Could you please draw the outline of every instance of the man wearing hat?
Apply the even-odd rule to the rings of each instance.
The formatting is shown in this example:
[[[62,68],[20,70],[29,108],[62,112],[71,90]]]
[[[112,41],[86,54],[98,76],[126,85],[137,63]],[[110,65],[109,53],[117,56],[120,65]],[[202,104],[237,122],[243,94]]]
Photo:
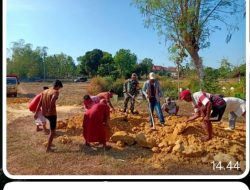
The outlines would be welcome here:
[[[126,112],[128,103],[130,99],[130,110],[132,114],[136,114],[138,112],[134,112],[135,98],[138,92],[139,88],[139,82],[138,82],[136,73],[132,73],[131,78],[125,81],[123,86],[124,100],[124,107],[123,112]]]
[[[222,97],[201,91],[193,93],[193,96],[189,90],[183,90],[180,94],[180,99],[188,102],[192,102],[194,108],[195,114],[187,120],[187,122],[192,121],[201,116],[203,117],[203,127],[207,134],[207,135],[201,138],[202,141],[206,141],[211,139],[212,137],[212,126],[211,121],[220,121],[224,113],[226,107],[226,103],[224,99]],[[210,119],[210,117],[213,118],[217,117],[217,119],[213,120]]]
[[[146,98],[149,102],[149,108],[152,114],[151,115],[150,119],[151,127],[155,127],[153,125],[153,119],[152,117],[154,109],[155,109],[159,119],[162,126],[163,128],[165,123],[163,115],[161,108],[160,101],[161,96],[162,98],[162,92],[160,88],[160,84],[158,80],[155,79],[155,75],[152,71],[149,75],[149,80],[146,81],[143,86],[143,90],[142,91]]]

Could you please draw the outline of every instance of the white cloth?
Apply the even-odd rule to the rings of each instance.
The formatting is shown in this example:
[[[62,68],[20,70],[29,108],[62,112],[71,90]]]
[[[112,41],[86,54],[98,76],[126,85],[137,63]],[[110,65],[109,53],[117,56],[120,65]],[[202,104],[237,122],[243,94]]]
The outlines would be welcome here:
[[[204,106],[210,101],[209,99],[211,95],[211,94],[200,91],[193,93],[192,96],[192,104],[194,108],[194,111],[197,112],[199,111],[199,109],[202,105]]]
[[[176,112],[176,106],[177,106],[175,102],[171,101],[170,104],[166,103],[165,102],[162,106],[162,110],[165,111],[167,107],[168,110],[168,113],[171,114],[175,114]]]
[[[238,117],[242,116],[242,115],[246,110],[246,102],[243,100],[239,98],[233,97],[224,97],[226,98],[222,98],[226,101],[227,106],[226,104],[226,111],[230,112],[234,112]]]
[[[37,120],[36,118],[35,121],[36,125],[42,125],[46,124],[46,118],[43,116],[42,111],[39,111],[38,114]]]

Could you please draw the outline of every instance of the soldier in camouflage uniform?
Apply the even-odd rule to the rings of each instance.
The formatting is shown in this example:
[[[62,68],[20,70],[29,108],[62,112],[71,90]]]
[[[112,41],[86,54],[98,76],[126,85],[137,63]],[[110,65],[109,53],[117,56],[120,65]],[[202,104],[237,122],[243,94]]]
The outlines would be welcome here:
[[[132,114],[135,114],[134,110],[135,98],[139,89],[139,82],[138,82],[136,73],[133,73],[131,76],[131,78],[125,81],[123,86],[124,100],[124,107],[123,112],[126,112],[128,103],[129,99],[130,101],[130,110]]]

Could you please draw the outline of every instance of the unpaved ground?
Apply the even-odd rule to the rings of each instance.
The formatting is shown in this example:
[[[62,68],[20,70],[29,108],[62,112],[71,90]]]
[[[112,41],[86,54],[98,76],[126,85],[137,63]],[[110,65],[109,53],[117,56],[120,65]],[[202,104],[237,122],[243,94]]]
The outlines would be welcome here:
[[[238,123],[235,131],[224,131],[227,123],[223,123],[214,125],[214,137],[211,141],[203,143],[199,141],[199,137],[203,134],[199,120],[187,125],[183,125],[186,116],[177,117],[173,116],[172,117],[166,116],[167,125],[163,128],[157,127],[157,131],[150,131],[147,123],[148,117],[147,113],[142,111],[138,116],[128,115],[128,121],[124,121],[124,115],[118,112],[111,115],[111,130],[112,134],[121,131],[125,131],[127,135],[136,139],[137,134],[142,134],[146,140],[137,141],[130,145],[126,144],[126,140],[120,139],[119,142],[109,142],[113,148],[109,151],[105,151],[98,145],[94,145],[91,149],[83,146],[84,140],[81,135],[82,111],[80,105],[68,106],[58,106],[58,126],[57,135],[53,143],[57,148],[54,153],[45,153],[45,149],[44,144],[47,140],[47,136],[41,132],[36,132],[32,113],[27,110],[27,98],[8,99],[7,110],[7,168],[10,173],[14,175],[91,175],[174,175],[240,175],[244,170],[245,152],[245,123]],[[211,163],[216,157],[216,162],[222,161],[225,169],[213,168]],[[230,161],[239,162],[241,165],[241,169],[231,168],[227,167]]]

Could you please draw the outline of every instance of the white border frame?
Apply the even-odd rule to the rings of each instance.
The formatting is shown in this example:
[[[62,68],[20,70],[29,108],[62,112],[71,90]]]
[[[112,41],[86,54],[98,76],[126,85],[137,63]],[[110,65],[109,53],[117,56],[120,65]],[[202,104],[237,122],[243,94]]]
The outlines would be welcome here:
[[[249,58],[249,49],[250,45],[249,38],[249,2],[250,1],[246,0],[246,102],[247,106],[246,121],[246,169],[244,173],[240,175],[142,175],[132,175],[134,176],[128,175],[14,175],[10,174],[7,170],[7,137],[6,139],[7,134],[6,112],[6,57],[6,17],[7,11],[6,7],[7,7],[6,0],[4,0],[3,3],[3,61],[2,59],[3,67],[3,82],[2,87],[3,85],[3,114],[2,112],[3,120],[3,135],[2,133],[3,141],[3,170],[5,174],[8,178],[15,179],[86,179],[129,179],[241,179],[245,177],[249,172],[249,63],[250,65]]]
[[[35,190],[54,189],[66,190],[70,189],[79,190],[84,188],[110,190],[116,190],[117,188],[126,189],[143,189],[147,190],[152,189],[161,189],[166,186],[168,190],[179,189],[193,190],[197,190],[204,189],[202,190],[218,189],[237,190],[235,189],[245,190],[249,190],[246,184],[239,182],[156,182],[152,183],[144,182],[12,182],[7,184],[4,188],[4,190],[14,190],[19,189],[32,190],[37,189]]]

